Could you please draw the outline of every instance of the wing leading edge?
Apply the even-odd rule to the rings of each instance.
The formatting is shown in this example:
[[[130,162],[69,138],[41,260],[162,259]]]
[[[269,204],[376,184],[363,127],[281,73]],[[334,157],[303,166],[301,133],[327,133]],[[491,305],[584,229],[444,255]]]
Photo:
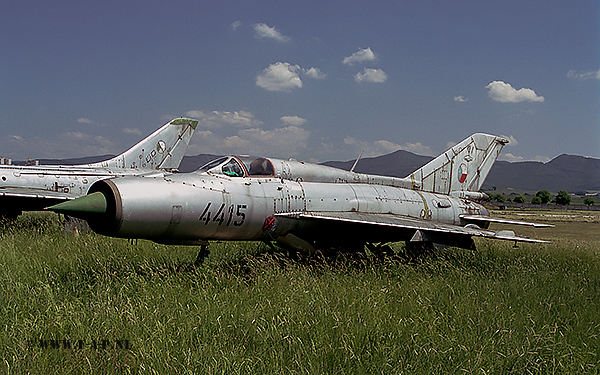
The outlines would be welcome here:
[[[519,236],[511,231],[496,231],[483,229],[474,224],[463,226],[435,222],[409,217],[389,214],[375,213],[345,212],[297,212],[295,213],[284,213],[276,214],[277,217],[285,217],[303,221],[312,221],[321,224],[343,224],[354,225],[367,231],[376,229],[379,236],[383,230],[386,234],[386,238],[391,238],[395,241],[429,241],[436,243],[462,247],[466,243],[470,243],[472,236],[479,237],[530,243],[549,243],[548,241]]]

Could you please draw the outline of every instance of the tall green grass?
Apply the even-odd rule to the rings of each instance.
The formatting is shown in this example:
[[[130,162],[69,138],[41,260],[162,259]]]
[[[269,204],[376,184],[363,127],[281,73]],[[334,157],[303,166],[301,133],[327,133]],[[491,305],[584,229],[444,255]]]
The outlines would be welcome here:
[[[395,256],[382,261],[372,257],[321,259],[298,263],[260,243],[212,243],[210,256],[201,268],[193,266],[197,248],[165,246],[146,241],[132,242],[85,233],[78,236],[67,235],[54,215],[28,214],[0,232],[0,354],[0,372],[14,374],[29,373],[211,373],[344,374],[367,373],[600,373],[600,253],[597,242],[564,242],[515,248],[505,242],[478,242],[478,251],[447,249],[414,261]],[[39,340],[83,340],[83,347],[53,349],[40,347]],[[126,340],[130,348],[115,347],[116,340]],[[105,349],[98,345],[103,339],[110,343]]]

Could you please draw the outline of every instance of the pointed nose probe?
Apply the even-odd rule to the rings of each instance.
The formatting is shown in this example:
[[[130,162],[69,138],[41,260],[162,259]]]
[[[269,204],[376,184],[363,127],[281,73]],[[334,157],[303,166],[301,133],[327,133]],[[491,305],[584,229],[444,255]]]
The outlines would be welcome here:
[[[77,217],[88,216],[91,214],[104,214],[107,212],[108,204],[105,195],[101,192],[95,192],[88,195],[48,207],[48,210]]]

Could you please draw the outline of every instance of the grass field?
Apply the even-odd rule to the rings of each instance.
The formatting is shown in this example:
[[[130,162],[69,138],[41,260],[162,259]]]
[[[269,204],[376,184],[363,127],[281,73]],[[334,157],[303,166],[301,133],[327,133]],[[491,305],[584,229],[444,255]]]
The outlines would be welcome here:
[[[357,259],[344,258],[296,262],[260,243],[213,243],[209,259],[199,268],[193,266],[197,248],[158,245],[147,241],[130,242],[87,233],[68,237],[54,214],[27,214],[0,232],[0,354],[0,373],[156,373],[222,374],[237,373],[293,374],[496,373],[600,373],[600,218],[576,216],[564,220],[520,211],[499,214],[514,215],[523,220],[540,219],[556,223],[558,227],[525,234],[555,241],[549,245],[521,245],[517,249],[507,242],[477,241],[478,251],[450,248],[418,260],[407,260],[399,256],[381,260],[368,256]]]

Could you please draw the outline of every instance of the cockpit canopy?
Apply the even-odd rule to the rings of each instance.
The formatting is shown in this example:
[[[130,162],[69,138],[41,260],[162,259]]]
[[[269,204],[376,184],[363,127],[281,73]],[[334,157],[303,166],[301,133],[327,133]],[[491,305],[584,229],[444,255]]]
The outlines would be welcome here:
[[[272,177],[290,180],[308,182],[337,183],[360,183],[392,186],[413,189],[418,188],[418,183],[412,178],[403,178],[357,173],[327,166],[296,161],[260,157],[256,158],[231,156],[225,156],[210,162],[200,168],[201,172],[232,177]]]
[[[205,171],[214,174],[220,174],[232,177],[261,176],[274,176],[275,172],[272,162],[268,159],[263,157],[253,158],[247,157],[225,156],[212,161],[200,167],[200,171]]]

